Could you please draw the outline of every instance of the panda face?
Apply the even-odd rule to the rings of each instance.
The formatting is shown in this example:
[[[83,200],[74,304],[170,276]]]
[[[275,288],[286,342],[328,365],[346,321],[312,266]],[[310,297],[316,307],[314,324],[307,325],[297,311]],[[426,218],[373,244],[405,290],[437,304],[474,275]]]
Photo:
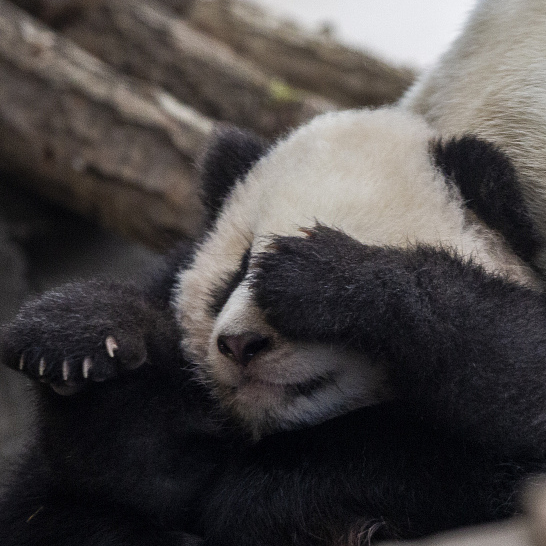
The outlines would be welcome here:
[[[383,364],[369,360],[367,356],[324,345],[297,343],[284,339],[269,326],[253,300],[248,280],[255,255],[267,251],[272,235],[301,235],[300,228],[313,226],[317,221],[344,231],[358,240],[367,244],[407,246],[417,242],[453,247],[464,257],[471,257],[491,270],[510,269],[515,261],[497,250],[503,246],[494,235],[468,215],[457,189],[449,183],[431,157],[431,142],[435,136],[420,118],[393,109],[328,114],[316,119],[277,144],[255,163],[245,169],[231,169],[237,176],[208,234],[198,248],[192,265],[181,274],[174,301],[179,321],[183,329],[185,351],[199,365],[202,376],[225,406],[258,435],[274,430],[313,424],[340,413],[390,398]]]

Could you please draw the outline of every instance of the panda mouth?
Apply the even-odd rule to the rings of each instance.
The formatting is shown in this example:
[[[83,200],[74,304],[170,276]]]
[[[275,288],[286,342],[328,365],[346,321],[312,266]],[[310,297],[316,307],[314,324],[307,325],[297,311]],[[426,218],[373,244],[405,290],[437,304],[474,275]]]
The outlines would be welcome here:
[[[304,381],[296,383],[278,383],[265,381],[254,378],[246,380],[239,388],[245,388],[264,390],[271,394],[277,392],[291,398],[301,397],[309,397],[319,390],[336,383],[334,372],[327,372]]]
[[[300,383],[285,385],[285,393],[293,397],[300,396],[309,397],[317,391],[330,385],[335,384],[335,375],[333,372],[329,372]]]

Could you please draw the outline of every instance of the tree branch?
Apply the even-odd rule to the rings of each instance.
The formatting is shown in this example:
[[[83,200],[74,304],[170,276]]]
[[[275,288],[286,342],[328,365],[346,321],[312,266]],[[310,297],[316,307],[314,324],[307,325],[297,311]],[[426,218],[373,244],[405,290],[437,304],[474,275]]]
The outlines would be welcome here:
[[[229,45],[240,54],[270,72],[282,78],[293,86],[309,90],[345,107],[376,105],[395,102],[409,86],[417,74],[408,68],[395,67],[375,57],[341,45],[327,36],[306,32],[292,23],[279,19],[251,4],[237,0],[197,0],[187,19],[192,25]]]
[[[201,214],[197,185],[193,175],[193,163],[212,131],[212,122],[179,102],[159,88],[125,77],[44,26],[6,0],[0,0],[0,166],[23,174],[37,192],[89,217],[94,217],[103,225],[157,247],[168,243],[169,239],[195,235],[199,230]]]
[[[284,86],[273,76],[266,74],[258,65],[241,57],[225,44],[194,29],[159,2],[151,0],[104,0],[101,4],[86,10],[76,22],[63,30],[64,34],[85,49],[120,70],[163,87],[183,102],[216,119],[252,129],[266,136],[275,135],[300,124],[319,113],[335,108],[333,104],[319,97]]]

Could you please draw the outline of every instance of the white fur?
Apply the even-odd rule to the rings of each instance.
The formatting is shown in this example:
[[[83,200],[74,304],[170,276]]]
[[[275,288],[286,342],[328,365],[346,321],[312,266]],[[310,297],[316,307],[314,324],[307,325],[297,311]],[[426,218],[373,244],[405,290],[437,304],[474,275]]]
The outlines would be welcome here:
[[[528,208],[545,241],[546,239],[546,2],[542,0],[481,0],[474,10],[461,35],[430,72],[424,75],[402,100],[401,106],[423,116],[433,128],[446,137],[471,133],[498,144],[507,154],[516,166]],[[537,265],[546,275],[546,257],[543,251],[537,258]]]
[[[538,195],[542,201],[534,208],[536,219],[545,219],[542,177],[537,174],[545,163],[546,131],[529,118],[546,114],[544,59],[546,55],[546,0],[482,0],[466,30],[432,74],[421,81],[397,107],[335,113],[320,116],[282,140],[253,167],[243,182],[236,185],[216,224],[199,249],[192,267],[181,275],[175,305],[184,333],[185,349],[201,366],[204,379],[210,382],[220,399],[258,434],[273,429],[313,423],[349,409],[389,397],[380,364],[371,365],[366,357],[327,347],[296,344],[281,338],[266,322],[252,300],[246,281],[240,284],[216,318],[210,310],[211,294],[220,281],[238,269],[243,254],[250,248],[251,256],[266,250],[271,235],[302,235],[297,229],[314,225],[316,221],[341,229],[365,244],[406,246],[418,242],[453,248],[464,258],[473,258],[491,272],[498,272],[526,285],[538,282],[533,273],[507,249],[501,237],[480,223],[464,206],[460,196],[430,160],[430,141],[439,137],[474,132],[502,144],[523,174],[529,203]],[[258,353],[246,367],[238,366],[217,350],[217,336],[257,332],[271,339],[271,349]],[[282,389],[326,374],[336,377],[336,383],[319,390],[312,396],[286,397]]]
[[[237,185],[211,233],[202,245],[191,268],[182,275],[177,303],[180,320],[185,332],[185,348],[202,365],[203,373],[224,403],[258,433],[276,426],[290,427],[315,422],[334,414],[388,397],[381,366],[371,366],[365,357],[325,347],[295,344],[282,339],[265,321],[261,313],[254,305],[246,282],[240,283],[217,318],[212,315],[209,308],[212,289],[238,267],[243,254],[250,247],[252,255],[265,250],[271,234],[300,235],[299,227],[312,226],[318,221],[341,229],[366,244],[406,246],[416,241],[456,248],[461,256],[472,257],[491,271],[498,271],[523,281],[529,274],[519,261],[506,251],[498,237],[468,217],[458,194],[448,186],[440,172],[431,164],[429,142],[435,135],[421,119],[397,108],[372,111],[356,111],[330,114],[317,118],[282,141],[250,171],[244,183]],[[247,367],[238,366],[217,350],[217,336],[240,334],[250,331],[259,333],[271,339],[272,349],[257,355]],[[325,374],[336,374],[336,384],[318,390],[314,396],[285,397],[281,386],[295,385]]]

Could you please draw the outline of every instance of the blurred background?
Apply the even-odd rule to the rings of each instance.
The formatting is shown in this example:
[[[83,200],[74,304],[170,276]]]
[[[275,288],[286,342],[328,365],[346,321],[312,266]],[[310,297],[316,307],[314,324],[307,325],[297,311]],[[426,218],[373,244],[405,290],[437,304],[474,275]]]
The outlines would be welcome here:
[[[402,63],[422,69],[432,64],[440,53],[446,49],[459,32],[469,11],[476,4],[474,0],[296,0],[255,0],[256,2],[277,14],[287,16],[310,29],[331,28],[339,40],[382,57],[388,61]]]
[[[271,138],[323,111],[350,107],[375,106],[396,101],[423,69],[431,64],[458,32],[474,0],[258,0],[253,4],[240,0],[0,0],[0,322],[9,321],[25,299],[68,280],[104,274],[118,278],[136,277],[159,262],[161,253],[177,240],[198,236],[202,221],[195,166],[216,122],[235,123]],[[22,447],[31,419],[31,400],[26,379],[0,366],[0,469]]]

